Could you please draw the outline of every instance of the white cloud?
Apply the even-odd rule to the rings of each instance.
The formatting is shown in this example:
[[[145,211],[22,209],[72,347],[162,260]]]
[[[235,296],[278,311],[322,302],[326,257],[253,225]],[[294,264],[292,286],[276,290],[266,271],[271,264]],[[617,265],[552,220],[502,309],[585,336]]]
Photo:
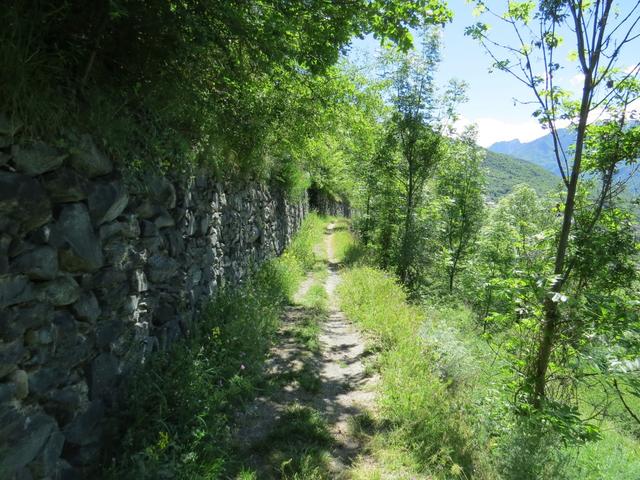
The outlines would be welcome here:
[[[574,92],[580,92],[582,89],[584,85],[584,74],[582,73],[577,73],[569,79],[569,83]]]
[[[488,147],[496,142],[517,139],[523,142],[529,142],[544,135],[548,132],[543,129],[535,119],[517,122],[506,121],[488,117],[480,117],[473,120],[463,117],[455,125],[459,131],[466,126],[475,123],[478,128],[478,134],[477,143],[484,147]]]

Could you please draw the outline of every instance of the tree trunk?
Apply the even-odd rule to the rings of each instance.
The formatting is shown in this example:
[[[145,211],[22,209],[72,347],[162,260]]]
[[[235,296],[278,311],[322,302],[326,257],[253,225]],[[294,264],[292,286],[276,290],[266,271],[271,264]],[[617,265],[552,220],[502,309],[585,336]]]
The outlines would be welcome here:
[[[548,368],[555,338],[560,314],[557,303],[552,296],[561,291],[567,278],[563,277],[565,273],[565,260],[569,242],[569,238],[575,207],[575,199],[581,168],[582,153],[590,105],[592,86],[591,72],[589,71],[585,76],[576,141],[574,160],[564,208],[563,221],[555,257],[554,274],[556,278],[547,297],[544,301],[544,318],[541,336],[536,357],[532,381],[533,385],[532,404],[539,409],[545,397],[545,392]]]
[[[400,255],[401,255],[399,263],[399,276],[403,284],[407,285],[408,281],[408,273],[411,262],[411,241],[414,194],[414,182],[412,165],[410,161],[409,166],[408,184],[405,209],[404,229]]]

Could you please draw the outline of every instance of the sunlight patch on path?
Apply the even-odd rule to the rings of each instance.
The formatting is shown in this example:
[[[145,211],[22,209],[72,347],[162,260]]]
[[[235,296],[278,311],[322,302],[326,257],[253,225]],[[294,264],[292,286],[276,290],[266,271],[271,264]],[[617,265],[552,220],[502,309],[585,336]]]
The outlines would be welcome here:
[[[323,285],[328,299],[328,307],[326,311],[300,306],[320,279],[311,275],[303,282],[294,298],[297,305],[288,308],[283,318],[278,341],[271,351],[266,369],[268,384],[264,394],[255,400],[238,419],[239,427],[235,435],[238,446],[246,452],[246,467],[255,472],[257,478],[291,478],[296,475],[307,475],[311,478],[345,478],[348,469],[355,461],[362,462],[364,456],[362,442],[352,434],[350,426],[356,419],[369,415],[374,407],[376,378],[368,376],[363,360],[367,355],[363,338],[340,310],[334,291],[340,280],[339,265],[335,259],[333,246],[334,224],[329,224],[319,257],[325,260],[328,273]],[[314,351],[304,341],[314,322],[319,322],[319,351]],[[322,422],[330,437],[320,444],[308,432],[319,430],[318,422]],[[290,425],[297,421],[300,425]],[[296,444],[288,445],[295,440]]]

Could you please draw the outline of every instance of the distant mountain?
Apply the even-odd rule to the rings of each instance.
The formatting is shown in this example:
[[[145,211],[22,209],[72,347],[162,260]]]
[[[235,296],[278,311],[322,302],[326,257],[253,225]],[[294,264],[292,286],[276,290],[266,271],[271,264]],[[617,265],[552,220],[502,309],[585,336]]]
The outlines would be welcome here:
[[[541,195],[545,194],[553,190],[558,184],[559,178],[543,168],[528,161],[513,157],[508,155],[497,153],[487,150],[487,155],[484,164],[487,181],[487,195],[490,199],[495,200],[509,193],[515,185],[525,183],[531,186]]]
[[[560,176],[560,174],[555,157],[552,134],[548,134],[530,142],[523,143],[517,140],[498,142],[490,146],[489,150],[493,152],[500,153],[526,160],[547,170],[555,175]],[[559,129],[558,134],[566,153],[575,142],[575,133],[565,129]]]
[[[542,137],[530,142],[523,143],[517,140],[498,142],[490,146],[488,150],[497,153],[504,154],[523,159],[543,168],[556,176],[560,177],[560,172],[556,162],[553,144],[553,139],[550,133]],[[571,151],[575,141],[575,133],[567,129],[559,129],[558,134],[562,145],[569,158],[571,158]],[[631,198],[640,195],[640,175],[634,175],[628,184],[625,196]],[[634,168],[627,166],[622,166],[618,174],[620,178],[627,178]]]

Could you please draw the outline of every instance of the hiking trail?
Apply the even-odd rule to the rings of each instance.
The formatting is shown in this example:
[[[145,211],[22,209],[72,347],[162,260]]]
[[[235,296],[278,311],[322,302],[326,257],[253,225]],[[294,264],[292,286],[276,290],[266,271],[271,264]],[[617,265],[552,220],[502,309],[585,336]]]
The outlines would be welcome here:
[[[269,386],[238,418],[239,427],[235,435],[238,446],[246,452],[246,466],[257,473],[257,478],[282,478],[301,469],[333,478],[344,478],[349,467],[359,458],[366,457],[365,449],[357,435],[353,434],[352,422],[360,415],[367,415],[374,409],[376,377],[367,371],[365,342],[363,337],[339,308],[336,292],[340,279],[340,265],[334,254],[334,232],[337,225],[330,223],[325,233],[324,244],[326,262],[325,271],[312,273],[301,284],[294,298],[296,305],[288,307],[283,317],[276,344],[271,348],[266,369]],[[326,295],[326,308],[320,310],[305,305],[304,298],[321,285]],[[309,333],[315,329],[316,344]]]

